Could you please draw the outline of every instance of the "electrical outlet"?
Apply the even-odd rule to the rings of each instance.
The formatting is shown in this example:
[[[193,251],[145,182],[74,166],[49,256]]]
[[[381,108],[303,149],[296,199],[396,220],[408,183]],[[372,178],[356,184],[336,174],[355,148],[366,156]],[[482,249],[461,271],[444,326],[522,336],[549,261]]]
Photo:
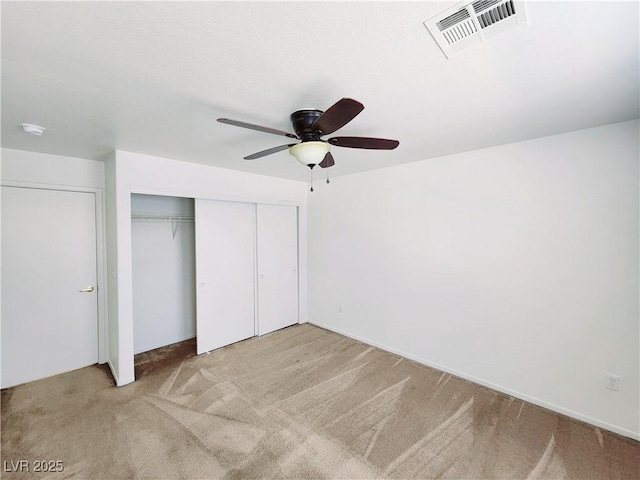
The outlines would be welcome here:
[[[605,388],[617,391],[619,390],[619,376],[614,375],[610,374],[606,374],[606,381]]]

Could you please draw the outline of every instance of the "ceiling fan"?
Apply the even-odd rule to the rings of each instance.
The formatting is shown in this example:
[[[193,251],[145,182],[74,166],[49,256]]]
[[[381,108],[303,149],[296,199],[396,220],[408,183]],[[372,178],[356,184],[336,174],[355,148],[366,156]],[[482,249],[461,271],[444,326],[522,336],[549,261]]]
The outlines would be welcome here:
[[[263,157],[287,149],[301,163],[312,169],[317,165],[324,169],[335,165],[334,159],[330,151],[330,145],[341,147],[382,150],[391,150],[399,146],[399,141],[379,138],[365,137],[340,136],[322,140],[321,137],[332,133],[346,125],[364,109],[364,105],[350,98],[343,98],[325,111],[313,109],[305,109],[294,112],[290,116],[294,133],[225,118],[218,118],[217,122],[297,139],[301,142],[281,145],[246,156],[244,160],[251,160]]]

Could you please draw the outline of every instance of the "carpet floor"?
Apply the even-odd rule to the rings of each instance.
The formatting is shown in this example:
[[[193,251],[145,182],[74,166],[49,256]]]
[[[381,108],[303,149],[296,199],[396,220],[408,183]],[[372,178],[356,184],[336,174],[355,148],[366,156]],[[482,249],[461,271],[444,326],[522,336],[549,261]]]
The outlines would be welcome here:
[[[340,478],[557,479],[640,479],[640,443],[591,426],[309,324],[302,324],[197,356],[193,339],[136,356],[136,382],[117,389],[106,367],[96,365],[2,391],[2,478],[61,478],[106,479],[135,478],[182,479],[285,478],[308,479]],[[61,462],[48,464],[62,473],[35,473],[34,468],[42,461]]]

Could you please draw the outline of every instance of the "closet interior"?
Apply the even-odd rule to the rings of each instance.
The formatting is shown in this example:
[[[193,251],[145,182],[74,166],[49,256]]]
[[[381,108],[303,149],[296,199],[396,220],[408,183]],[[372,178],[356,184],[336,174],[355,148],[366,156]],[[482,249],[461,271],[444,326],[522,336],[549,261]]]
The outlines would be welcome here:
[[[133,289],[134,354],[140,353],[196,337],[195,251],[194,200],[188,198],[135,194],[131,195],[131,221]]]

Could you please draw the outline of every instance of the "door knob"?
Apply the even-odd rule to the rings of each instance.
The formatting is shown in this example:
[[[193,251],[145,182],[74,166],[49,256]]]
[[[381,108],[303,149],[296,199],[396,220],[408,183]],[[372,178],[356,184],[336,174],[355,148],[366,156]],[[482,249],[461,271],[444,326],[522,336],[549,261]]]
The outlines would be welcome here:
[[[94,287],[93,286],[89,286],[79,291],[81,293],[90,293],[94,291]]]

